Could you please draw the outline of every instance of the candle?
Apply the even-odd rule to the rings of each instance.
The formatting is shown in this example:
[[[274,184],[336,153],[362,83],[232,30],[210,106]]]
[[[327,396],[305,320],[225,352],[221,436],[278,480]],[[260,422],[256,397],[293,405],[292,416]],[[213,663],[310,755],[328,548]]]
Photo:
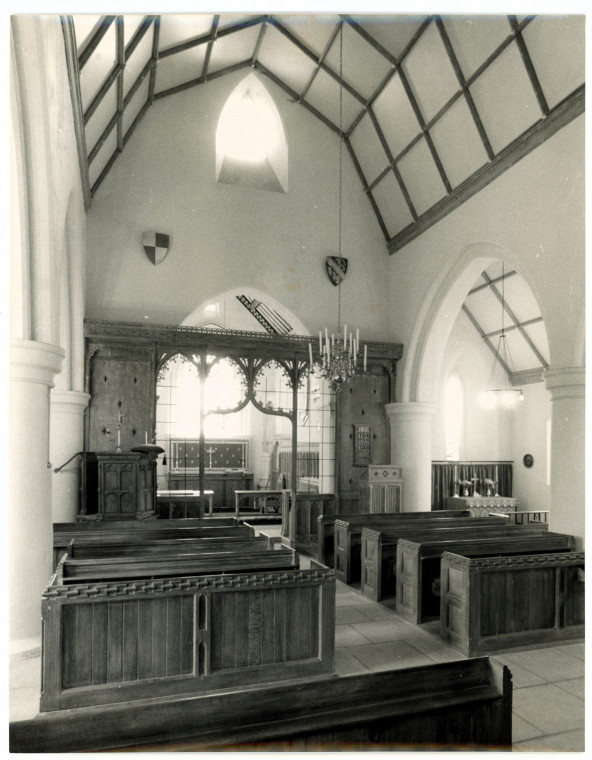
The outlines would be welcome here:
[[[347,325],[344,325],[344,349],[347,343]]]
[[[148,442],[147,435],[147,430],[145,430],[145,444],[149,443]]]
[[[367,345],[365,345],[364,348],[364,353],[363,366],[364,372],[366,372],[367,364]]]
[[[313,356],[312,349],[312,345],[309,341],[309,356],[310,364],[311,368],[313,364]]]
[[[356,328],[356,352],[359,351],[359,330],[360,329]]]
[[[335,341],[335,336],[332,332],[331,339],[331,347],[333,350]]]
[[[319,354],[322,354],[322,331],[319,331]]]

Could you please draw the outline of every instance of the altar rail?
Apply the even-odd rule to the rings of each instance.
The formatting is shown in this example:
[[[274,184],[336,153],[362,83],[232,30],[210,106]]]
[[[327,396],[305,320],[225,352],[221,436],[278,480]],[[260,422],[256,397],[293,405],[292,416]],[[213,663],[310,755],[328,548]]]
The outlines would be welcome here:
[[[576,552],[505,557],[470,558],[444,551],[441,562],[441,638],[469,657],[512,647],[583,637],[585,615],[584,553]]]
[[[120,750],[176,751],[231,750],[267,751],[420,750],[443,751],[510,751],[512,738],[512,683],[509,669],[483,657],[337,678],[325,678],[289,684],[273,684],[253,690],[246,686],[211,695],[199,695],[95,707],[91,710],[46,713],[34,719],[10,724],[10,752],[71,752]]]
[[[265,682],[311,677],[334,672],[335,585],[332,571],[317,566],[308,570],[275,571],[145,579],[59,585],[57,572],[42,596],[42,676],[41,711],[47,711],[185,694]],[[224,719],[236,720],[230,713]]]
[[[318,542],[318,527],[317,522],[320,515],[327,514],[334,514],[336,510],[336,498],[334,494],[323,494],[303,492],[296,492],[294,500],[292,491],[285,489],[282,493],[281,507],[282,511],[282,541],[293,548],[301,547],[306,548],[316,546]]]

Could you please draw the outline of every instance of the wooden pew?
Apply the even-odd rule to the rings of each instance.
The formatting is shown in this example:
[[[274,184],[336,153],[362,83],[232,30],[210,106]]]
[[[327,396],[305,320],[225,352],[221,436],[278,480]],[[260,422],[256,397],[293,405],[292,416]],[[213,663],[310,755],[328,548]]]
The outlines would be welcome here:
[[[462,510],[450,510],[411,512],[388,513],[366,513],[355,512],[338,514],[320,514],[317,521],[318,551],[318,560],[329,567],[334,567],[334,524],[337,519],[349,521],[363,516],[368,519],[369,523],[375,519],[380,521],[387,514],[396,522],[400,519],[424,520],[423,519],[470,516],[470,512],[467,508]]]
[[[532,554],[573,551],[575,547],[575,540],[573,536],[549,532],[543,529],[529,526],[510,526],[507,535],[488,538],[477,537],[462,539],[431,538],[424,541],[414,541],[400,538],[397,549],[396,584],[396,611],[408,620],[418,624],[430,619],[438,618],[440,611],[440,562],[442,554],[446,551],[470,557],[503,556],[507,555]]]
[[[240,548],[232,548],[231,544],[220,549],[211,551],[199,550],[194,553],[163,555],[155,555],[141,552],[134,556],[99,557],[91,559],[70,559],[66,554],[58,564],[57,570],[61,583],[68,584],[85,582],[116,580],[128,578],[163,578],[168,576],[195,575],[218,573],[257,572],[268,570],[292,570],[298,568],[298,557],[295,551],[284,547],[275,550],[246,545]]]
[[[119,542],[97,543],[89,544],[73,539],[68,549],[68,554],[71,559],[87,559],[117,557],[128,557],[145,555],[172,556],[230,549],[272,549],[271,539],[267,536],[253,537],[249,535],[214,537],[149,540],[139,543]]]
[[[421,541],[433,538],[462,538],[480,534],[486,537],[507,534],[508,528],[516,530],[515,526],[504,519],[499,521],[499,515],[492,515],[494,522],[487,522],[487,518],[473,517],[442,521],[423,521],[414,525],[408,523],[376,529],[362,528],[361,551],[361,592],[375,601],[380,601],[384,598],[394,597],[396,593],[396,572],[398,539],[405,538],[415,541]],[[530,532],[537,535],[544,529],[539,526],[530,526],[526,525],[516,528],[524,534]]]
[[[335,534],[334,538],[335,552],[335,572],[338,579],[348,584],[360,581],[362,564],[361,559],[362,532],[365,527],[369,527],[379,530],[408,525],[413,528],[422,529],[433,526],[446,527],[469,525],[473,528],[480,526],[507,525],[507,517],[499,515],[478,518],[472,517],[453,517],[426,519],[419,520],[402,518],[394,521],[387,515],[382,515],[380,519],[375,519],[370,522],[366,521],[366,515],[352,520],[337,519],[334,526]]]
[[[155,578],[154,557],[141,575],[139,562],[128,579],[64,583],[64,559],[42,596],[42,677],[41,712],[137,700],[156,701],[174,696],[260,683],[316,677],[334,672],[335,584],[332,571],[322,566],[303,571],[289,562],[284,569],[250,570],[260,564],[248,553],[240,557],[229,553],[226,559],[215,553],[195,562],[205,574],[188,574],[182,559],[176,565],[167,559],[168,577]],[[281,557],[281,551],[267,550],[268,558]],[[235,719],[226,714],[226,721]]]
[[[497,651],[513,647],[583,637],[585,619],[584,552],[472,558],[444,551],[441,561],[441,601],[440,628],[441,638],[470,657],[487,652]]]
[[[66,551],[71,542],[75,541],[77,546],[122,545],[141,545],[146,541],[195,539],[200,538],[229,537],[253,537],[255,532],[253,527],[233,524],[218,526],[207,520],[205,524],[181,526],[177,525],[166,525],[162,530],[156,528],[149,531],[137,531],[131,528],[127,530],[93,531],[56,530],[54,526],[53,543],[54,568],[56,567],[62,554]],[[171,523],[184,522],[172,519]]]
[[[181,751],[227,750],[272,751],[334,751],[353,750],[510,751],[512,738],[512,684],[509,670],[485,657],[337,678],[319,679],[230,689],[214,694],[199,694],[146,700],[140,705],[132,701],[83,709],[47,713],[10,725],[10,752],[53,752],[57,753],[118,750]]]
[[[302,492],[293,492],[285,488],[282,492],[281,510],[282,518],[282,539],[285,544],[293,548],[305,548],[309,553],[313,553],[312,549],[317,543],[317,525],[318,517],[322,514],[333,514],[336,509],[336,498],[334,494]]]

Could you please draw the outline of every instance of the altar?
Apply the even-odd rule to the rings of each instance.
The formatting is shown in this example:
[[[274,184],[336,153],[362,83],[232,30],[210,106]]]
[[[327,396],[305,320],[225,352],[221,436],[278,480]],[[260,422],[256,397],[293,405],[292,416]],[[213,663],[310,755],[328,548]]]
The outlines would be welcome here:
[[[502,514],[513,513],[517,511],[518,500],[515,498],[497,495],[492,496],[456,496],[448,497],[446,501],[446,509],[469,509],[472,516],[486,516],[491,513]]]

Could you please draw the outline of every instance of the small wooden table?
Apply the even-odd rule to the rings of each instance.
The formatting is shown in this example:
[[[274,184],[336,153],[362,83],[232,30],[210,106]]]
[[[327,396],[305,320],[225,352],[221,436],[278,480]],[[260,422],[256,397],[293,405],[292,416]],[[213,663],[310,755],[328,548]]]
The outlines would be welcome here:
[[[200,496],[200,490],[157,490],[157,504],[168,505],[168,515],[171,520],[174,507],[179,504],[183,510],[183,517],[187,519],[187,507],[190,505],[197,505],[199,519],[203,517],[203,508]],[[204,490],[204,495],[208,500],[208,510],[209,516],[213,516],[213,500],[214,490]]]
[[[258,504],[260,513],[266,513],[272,511],[277,514],[280,508],[281,490],[235,490],[235,516],[239,518],[241,499],[253,499],[254,503]],[[269,508],[268,501],[275,500],[277,503]]]

